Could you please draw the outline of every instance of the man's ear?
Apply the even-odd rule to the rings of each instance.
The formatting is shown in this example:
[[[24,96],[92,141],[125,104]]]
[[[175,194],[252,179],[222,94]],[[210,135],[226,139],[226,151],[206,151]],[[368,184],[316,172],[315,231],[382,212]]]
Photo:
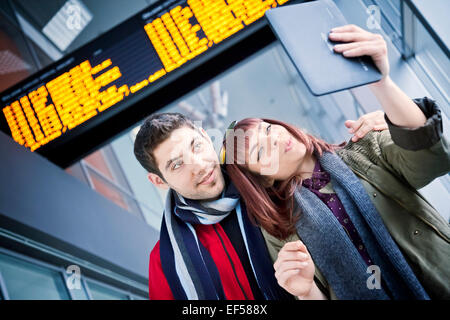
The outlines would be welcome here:
[[[157,187],[163,189],[168,189],[169,187],[167,183],[158,175],[153,173],[148,173],[148,176],[147,176],[151,183],[153,184]]]

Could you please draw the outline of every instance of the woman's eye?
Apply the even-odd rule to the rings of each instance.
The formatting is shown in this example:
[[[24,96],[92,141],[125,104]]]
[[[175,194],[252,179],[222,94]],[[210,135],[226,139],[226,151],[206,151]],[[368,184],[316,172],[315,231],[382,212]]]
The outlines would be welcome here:
[[[261,155],[263,148],[260,148],[257,155],[257,161],[259,161],[261,157]]]
[[[194,151],[200,151],[202,146],[202,143],[200,142],[198,142],[194,144]]]
[[[271,129],[271,125],[269,125],[266,129],[266,134],[270,134],[269,133]]]

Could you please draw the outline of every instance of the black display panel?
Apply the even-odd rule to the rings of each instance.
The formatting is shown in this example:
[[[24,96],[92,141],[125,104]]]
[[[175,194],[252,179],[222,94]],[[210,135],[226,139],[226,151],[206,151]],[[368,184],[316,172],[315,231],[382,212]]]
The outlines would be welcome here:
[[[65,167],[108,138],[108,130],[112,126],[110,137],[136,122],[138,118],[147,115],[161,107],[161,103],[167,102],[185,92],[182,88],[167,89],[168,84],[181,86],[191,90],[189,83],[200,84],[199,77],[210,78],[214,75],[204,70],[199,73],[199,67],[216,57],[215,63],[223,61],[225,50],[232,50],[230,61],[237,61],[275,39],[266,31],[258,34],[266,10],[294,1],[282,0],[251,1],[235,0],[191,0],[187,1],[161,1],[142,11],[86,45],[9,89],[1,93],[0,130],[10,135],[18,143],[41,154],[57,164]],[[252,34],[247,44],[255,48],[242,48],[242,55],[236,44]],[[127,117],[125,111],[133,105],[135,109],[133,117]],[[191,82],[185,75],[197,68]],[[225,62],[221,68],[230,67]]]

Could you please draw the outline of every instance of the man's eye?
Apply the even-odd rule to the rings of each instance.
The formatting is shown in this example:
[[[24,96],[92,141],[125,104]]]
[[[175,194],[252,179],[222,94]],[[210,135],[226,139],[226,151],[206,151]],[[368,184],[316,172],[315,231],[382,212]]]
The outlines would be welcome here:
[[[172,170],[175,170],[179,168],[183,163],[181,160],[176,162],[172,165]]]
[[[266,134],[270,134],[269,133],[271,129],[271,123],[266,129]]]
[[[261,155],[263,148],[260,148],[257,155],[257,161],[259,161],[261,157]]]

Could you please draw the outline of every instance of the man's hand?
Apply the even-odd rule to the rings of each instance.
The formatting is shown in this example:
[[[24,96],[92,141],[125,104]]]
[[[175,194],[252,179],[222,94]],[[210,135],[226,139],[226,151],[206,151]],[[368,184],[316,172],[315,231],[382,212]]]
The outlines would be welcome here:
[[[350,120],[345,121],[345,126],[349,129],[349,133],[354,134],[351,141],[355,142],[363,138],[368,132],[372,131],[380,131],[388,129],[388,126],[385,120],[384,116],[384,112],[380,110],[373,112],[369,113],[362,116],[356,121]]]
[[[297,241],[286,243],[280,251],[277,259],[274,264],[275,276],[280,286],[290,293],[299,297],[300,298],[308,298],[314,290],[311,290],[315,287],[314,278],[315,267],[311,257],[308,252],[306,246],[299,240]]]
[[[378,81],[381,82],[389,75],[389,62],[387,52],[387,45],[382,35],[369,32],[355,25],[351,24],[331,29],[329,36],[331,41],[347,42],[343,44],[338,44],[334,46],[335,53],[336,52],[342,53],[345,57],[357,57],[366,55],[371,57],[377,67],[382,75],[382,80]]]

